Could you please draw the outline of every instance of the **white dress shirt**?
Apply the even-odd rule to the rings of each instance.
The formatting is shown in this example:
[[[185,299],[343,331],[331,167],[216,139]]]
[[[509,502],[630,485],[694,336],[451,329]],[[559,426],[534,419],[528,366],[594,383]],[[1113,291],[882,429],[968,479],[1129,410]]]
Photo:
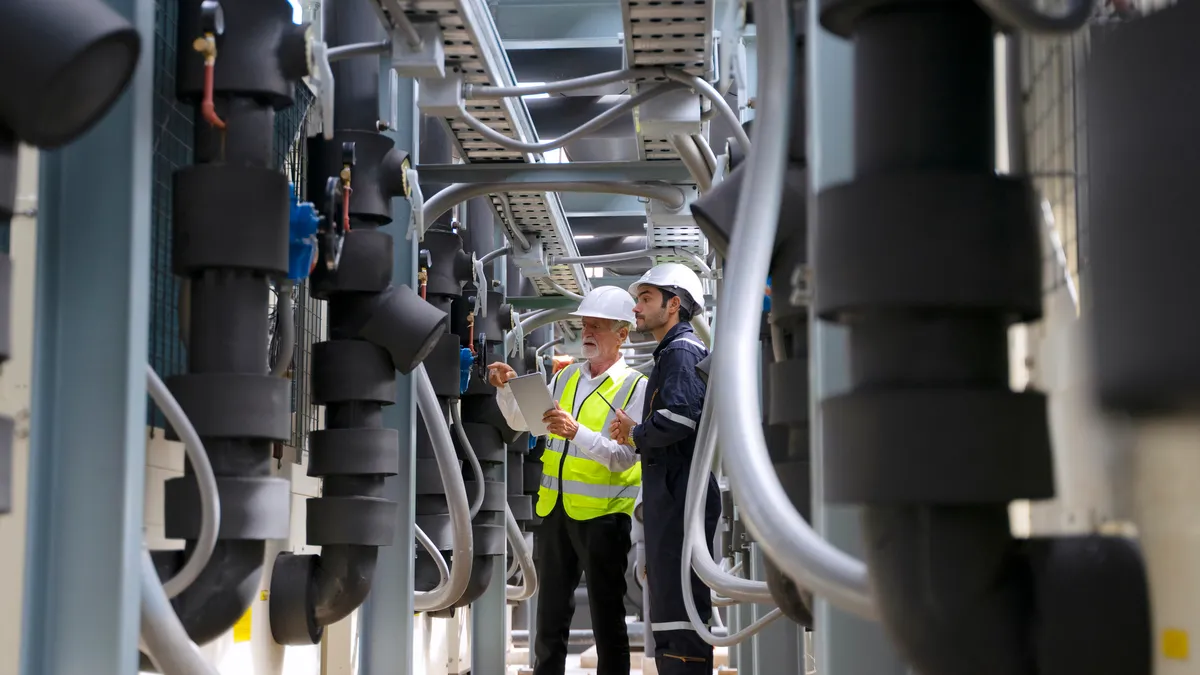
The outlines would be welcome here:
[[[634,466],[640,459],[632,446],[622,444],[610,438],[608,429],[592,430],[580,424],[572,443],[589,458],[605,466],[611,472],[620,473]],[[575,397],[578,402],[590,395],[609,377],[630,369],[621,357],[607,370],[596,377],[592,377],[590,367],[586,364],[581,368]],[[509,427],[517,431],[528,431],[528,426],[509,388],[505,385],[497,389],[497,403]],[[641,421],[647,379],[642,378],[635,386],[629,401],[624,410],[637,424]],[[550,387],[553,392],[555,380],[551,379]],[[564,371],[559,371],[555,378]]]

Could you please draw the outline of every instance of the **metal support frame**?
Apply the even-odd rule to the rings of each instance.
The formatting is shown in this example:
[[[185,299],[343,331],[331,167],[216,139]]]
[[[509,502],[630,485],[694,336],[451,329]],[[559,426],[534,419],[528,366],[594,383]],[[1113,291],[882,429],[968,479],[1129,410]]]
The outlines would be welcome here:
[[[41,154],[35,312],[36,349],[33,362],[28,521],[22,625],[21,672],[25,675],[71,675],[84,672],[129,673],[137,671],[145,451],[146,368],[149,317],[151,202],[154,0],[107,0],[139,29],[143,45],[133,82],[104,120],[68,148]]]
[[[493,565],[490,582],[484,594],[472,604],[470,615],[471,675],[504,675],[507,671],[506,659],[508,630],[506,590],[507,560],[501,555]],[[506,481],[507,471],[507,451],[503,462],[484,467],[485,477],[490,481]]]
[[[693,181],[681,161],[664,161],[593,162],[524,164],[516,163],[491,163],[418,165],[417,170],[423,183],[438,184],[473,183],[502,183],[516,184],[546,182],[641,182],[648,181],[689,184]],[[637,215],[645,215],[640,210]]]
[[[819,22],[819,2],[807,4],[807,65],[810,174],[813,194],[809,200],[809,224],[818,222],[819,199],[814,196],[827,186],[849,180],[853,174],[854,149],[853,114],[853,45],[826,32]],[[814,318],[810,320],[812,364],[811,385],[813,527],[827,540],[852,555],[862,555],[859,507],[827,504],[824,499],[824,443],[820,401],[845,390],[849,385],[848,342],[845,329]],[[814,616],[816,629],[814,642],[817,670],[823,675],[905,675],[910,671],[895,653],[880,624],[867,622],[832,608],[827,601],[817,598]],[[810,226],[810,238],[817,228]],[[810,239],[809,251],[816,250]]]
[[[370,595],[360,610],[360,675],[402,675],[410,672],[413,664],[414,609],[413,605],[414,559],[416,410],[412,376],[397,375],[396,403],[383,409],[385,426],[400,430],[401,458],[398,474],[385,479],[385,498],[397,502],[398,522],[395,540],[392,546],[380,548],[376,574]],[[389,133],[399,149],[408,149],[412,158],[416,160],[419,117],[415,107],[415,81],[381,76],[381,106],[388,117],[394,112],[396,118]],[[394,283],[416,286],[418,241],[398,234],[394,237]],[[394,199],[392,205],[393,223],[408,223],[411,208],[407,199]],[[389,59],[384,57],[383,73],[390,72]],[[389,104],[393,99],[395,103],[394,110]]]

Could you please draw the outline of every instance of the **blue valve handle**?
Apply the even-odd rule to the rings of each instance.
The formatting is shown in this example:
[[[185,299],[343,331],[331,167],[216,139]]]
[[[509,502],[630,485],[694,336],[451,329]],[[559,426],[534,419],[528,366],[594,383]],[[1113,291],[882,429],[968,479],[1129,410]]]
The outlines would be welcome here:
[[[763,312],[770,312],[772,305],[772,295],[768,294],[764,294],[763,307]],[[771,290],[772,277],[768,276],[766,282],[766,287]]]
[[[295,282],[303,280],[309,276],[316,250],[316,235],[320,221],[320,217],[312,203],[299,201],[294,186],[290,186],[289,233],[289,267],[288,278]]]
[[[471,373],[475,358],[470,349],[463,347],[460,350],[460,394],[466,393],[469,385]]]

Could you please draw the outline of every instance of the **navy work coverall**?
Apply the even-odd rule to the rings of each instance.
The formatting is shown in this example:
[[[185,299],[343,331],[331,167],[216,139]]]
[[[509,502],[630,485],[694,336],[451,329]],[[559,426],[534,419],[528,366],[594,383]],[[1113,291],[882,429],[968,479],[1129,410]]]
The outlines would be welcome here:
[[[706,387],[694,368],[709,353],[688,323],[680,323],[670,329],[654,352],[655,366],[648,380],[642,423],[633,428],[631,436],[642,458],[642,506],[647,558],[646,571],[650,597],[649,617],[655,643],[655,661],[660,675],[711,675],[713,668],[713,648],[692,628],[683,603],[681,573],[686,491]],[[720,515],[720,497],[716,479],[709,473],[705,511],[706,542],[712,543]],[[710,590],[693,572],[691,589],[701,620],[708,623],[712,612]]]

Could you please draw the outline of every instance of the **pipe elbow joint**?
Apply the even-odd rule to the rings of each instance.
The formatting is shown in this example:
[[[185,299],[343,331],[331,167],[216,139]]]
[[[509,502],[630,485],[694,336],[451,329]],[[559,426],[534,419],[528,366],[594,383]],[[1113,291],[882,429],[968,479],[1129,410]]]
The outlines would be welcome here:
[[[281,645],[311,645],[320,642],[324,627],[345,618],[364,602],[371,589],[378,556],[378,547],[335,545],[324,547],[321,555],[296,555],[286,552],[279,554],[275,561],[271,581],[269,612],[273,638]]]
[[[1012,539],[1004,506],[916,507],[868,507],[863,520],[868,564],[883,623],[901,654],[921,675],[1067,675],[1084,672],[1094,675],[1150,675],[1150,625],[1148,591],[1140,556],[1132,542],[1117,538],[1089,536],[1023,540]]]

